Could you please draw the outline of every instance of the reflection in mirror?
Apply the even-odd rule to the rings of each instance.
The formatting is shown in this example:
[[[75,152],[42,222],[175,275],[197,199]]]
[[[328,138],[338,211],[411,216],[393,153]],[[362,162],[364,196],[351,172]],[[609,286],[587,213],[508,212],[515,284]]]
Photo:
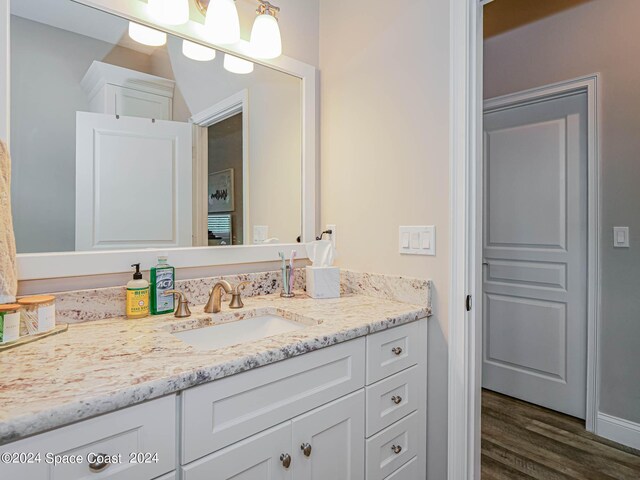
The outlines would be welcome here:
[[[11,1],[11,100],[12,200],[18,253],[82,251],[295,242],[301,232],[302,80],[258,64],[246,75],[225,70],[225,54],[201,48],[168,34],[166,44],[153,47],[134,41],[129,35],[129,21],[65,0]]]

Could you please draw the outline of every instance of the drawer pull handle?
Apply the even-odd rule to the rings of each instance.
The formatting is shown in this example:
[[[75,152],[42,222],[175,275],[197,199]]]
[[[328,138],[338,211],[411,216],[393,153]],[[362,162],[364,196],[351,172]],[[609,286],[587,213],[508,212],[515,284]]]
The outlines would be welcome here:
[[[97,461],[91,462],[88,464],[90,471],[94,473],[98,473],[103,471],[111,465],[107,462],[103,460],[101,461]],[[106,454],[100,453],[95,456],[98,458],[105,459],[109,457]]]
[[[393,395],[391,399],[396,405],[400,404],[402,402],[402,398],[401,396],[397,396]]]
[[[400,355],[403,351],[404,350],[400,347],[395,347],[393,348],[392,349],[392,353],[394,353],[396,355]]]
[[[394,445],[391,447],[392,451],[396,454],[398,454],[402,451],[402,447],[399,445]]]
[[[301,445],[301,449],[306,457],[310,457],[312,449],[311,445],[308,443],[304,443]]]
[[[288,454],[281,454],[280,459],[284,468],[289,468],[291,464],[291,456]]]

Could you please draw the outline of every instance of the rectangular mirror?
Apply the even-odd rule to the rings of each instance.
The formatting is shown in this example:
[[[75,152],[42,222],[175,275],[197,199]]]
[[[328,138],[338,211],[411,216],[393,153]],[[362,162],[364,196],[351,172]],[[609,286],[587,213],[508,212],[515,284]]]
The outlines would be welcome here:
[[[11,1],[10,41],[12,197],[17,253],[75,252],[295,243],[303,232],[303,81],[297,76],[196,45],[169,34],[165,44],[153,47],[131,39],[128,20],[66,0]],[[244,74],[230,72],[245,68],[253,70]]]

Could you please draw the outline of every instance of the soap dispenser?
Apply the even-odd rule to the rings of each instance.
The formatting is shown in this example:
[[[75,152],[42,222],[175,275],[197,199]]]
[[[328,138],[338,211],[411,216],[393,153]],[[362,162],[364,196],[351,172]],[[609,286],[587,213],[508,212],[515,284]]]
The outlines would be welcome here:
[[[127,283],[126,296],[126,314],[127,318],[132,319],[142,318],[148,316],[149,312],[149,285],[148,281],[144,280],[140,271],[140,263],[130,265],[136,268],[133,279]]]

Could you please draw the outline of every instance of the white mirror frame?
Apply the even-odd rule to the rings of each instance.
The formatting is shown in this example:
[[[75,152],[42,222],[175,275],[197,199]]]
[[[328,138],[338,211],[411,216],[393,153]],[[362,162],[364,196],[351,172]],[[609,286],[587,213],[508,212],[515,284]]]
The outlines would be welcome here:
[[[173,267],[181,268],[269,262],[278,260],[278,251],[298,250],[298,258],[306,258],[306,250],[298,243],[273,245],[245,245],[221,247],[193,247],[166,249],[142,249],[94,252],[73,252],[18,254],[17,259],[19,280],[33,280],[129,272],[131,263],[140,262],[145,266],[153,265],[159,252],[168,250]],[[243,40],[236,45],[220,47],[204,40],[200,34],[202,24],[191,20],[186,24],[179,26],[159,26],[152,21],[146,12],[147,3],[141,0],[72,0],[80,3],[161,30],[179,37],[214,47],[219,50],[300,78],[302,82],[302,242],[312,241],[315,237],[317,224],[316,214],[317,100],[317,68],[286,56],[271,60],[256,60],[245,54],[248,42]],[[0,75],[0,137],[9,143],[10,123],[10,0],[0,0]]]

